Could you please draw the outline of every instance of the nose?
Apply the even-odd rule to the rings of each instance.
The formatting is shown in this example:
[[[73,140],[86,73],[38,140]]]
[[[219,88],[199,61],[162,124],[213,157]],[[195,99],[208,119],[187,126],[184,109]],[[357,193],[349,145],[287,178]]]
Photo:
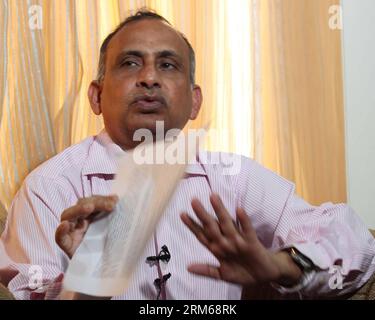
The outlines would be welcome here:
[[[139,72],[137,82],[137,87],[142,87],[148,89],[160,88],[161,87],[160,82],[158,70],[156,70],[155,66],[151,65],[145,65]]]

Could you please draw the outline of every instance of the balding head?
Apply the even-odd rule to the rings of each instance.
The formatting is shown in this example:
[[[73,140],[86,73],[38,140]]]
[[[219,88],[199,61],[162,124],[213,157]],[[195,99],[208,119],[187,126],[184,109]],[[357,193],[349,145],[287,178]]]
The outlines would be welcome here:
[[[102,82],[105,75],[106,67],[106,55],[108,47],[112,38],[121,30],[127,25],[131,23],[147,19],[154,19],[159,20],[171,26],[168,20],[156,13],[149,10],[143,9],[136,12],[135,14],[128,17],[120,24],[116,28],[113,32],[108,35],[103,42],[100,49],[100,54],[98,67],[97,80],[98,82]],[[195,83],[195,68],[196,64],[195,59],[195,52],[187,38],[184,35],[184,34],[176,30],[175,31],[179,34],[186,44],[188,48],[189,52],[189,56],[190,80],[192,85],[196,84]]]

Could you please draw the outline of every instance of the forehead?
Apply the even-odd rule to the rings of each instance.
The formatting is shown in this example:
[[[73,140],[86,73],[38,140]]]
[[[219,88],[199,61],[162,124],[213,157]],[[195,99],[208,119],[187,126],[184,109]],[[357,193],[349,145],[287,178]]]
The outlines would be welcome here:
[[[136,50],[143,51],[150,54],[154,52],[159,52],[165,50],[173,50],[184,58],[188,59],[189,53],[188,47],[181,35],[169,25],[162,21],[154,19],[144,19],[144,20],[132,22],[122,28],[111,40],[108,47],[108,57],[114,57],[121,52],[127,50]]]

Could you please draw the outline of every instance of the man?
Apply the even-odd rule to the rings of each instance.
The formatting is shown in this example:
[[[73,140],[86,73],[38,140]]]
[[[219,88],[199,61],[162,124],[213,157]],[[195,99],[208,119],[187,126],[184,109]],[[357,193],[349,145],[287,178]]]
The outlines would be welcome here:
[[[118,299],[239,299],[243,287],[271,284],[281,292],[297,292],[301,295],[324,297],[346,294],[362,286],[375,270],[374,258],[375,242],[365,226],[347,205],[326,204],[315,208],[294,195],[293,184],[243,157],[237,157],[241,162],[240,173],[233,175],[222,175],[223,166],[199,162],[187,168],[185,177],[178,187],[145,251],[128,289]],[[10,281],[9,287],[17,298],[27,299],[45,291],[52,298],[51,291],[33,285],[34,273],[30,274],[30,266],[40,266],[39,275],[43,280],[43,288],[49,288],[62,280],[61,276],[82,240],[93,214],[100,211],[112,212],[118,197],[109,195],[118,156],[138,145],[132,136],[137,129],[146,128],[155,133],[155,121],[164,121],[165,131],[175,128],[182,129],[189,119],[193,120],[197,117],[202,101],[201,89],[194,82],[195,54],[187,40],[161,17],[146,10],[128,18],[102,44],[98,80],[91,83],[88,95],[94,114],[103,115],[106,130],[70,148],[48,161],[29,175],[13,202],[3,240],[8,252],[16,252],[24,257],[24,261],[14,265],[20,273]],[[336,270],[343,279],[343,287],[332,285],[332,270]],[[171,256],[163,270],[160,260],[166,255]],[[152,255],[158,263],[148,265],[145,260]]]

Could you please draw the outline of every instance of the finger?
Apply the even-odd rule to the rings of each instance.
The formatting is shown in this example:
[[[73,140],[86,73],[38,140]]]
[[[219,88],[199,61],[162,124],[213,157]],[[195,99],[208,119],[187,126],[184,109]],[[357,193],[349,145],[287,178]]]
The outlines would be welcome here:
[[[85,233],[87,230],[89,225],[89,221],[86,219],[78,218],[74,225],[75,232],[76,231],[80,231],[78,232]]]
[[[215,194],[210,195],[210,200],[215,212],[216,216],[218,217],[219,223],[220,228],[222,233],[227,236],[233,236],[238,233],[238,231],[232,218],[225,207],[219,195]]]
[[[64,279],[64,273],[60,273],[54,280],[54,283],[58,283],[63,281],[62,280]]]
[[[254,228],[253,227],[250,219],[243,208],[237,208],[236,212],[237,218],[241,228],[243,234],[247,239],[252,240],[254,240],[255,237],[257,240],[257,236]]]
[[[69,208],[64,211],[61,217],[61,221],[68,220],[75,220],[79,218],[85,218],[91,215],[92,213],[100,211],[110,212],[114,209],[116,204],[118,200],[118,196],[94,196],[92,197],[80,199],[76,205]]]
[[[219,269],[219,268],[216,267],[208,264],[193,264],[189,266],[188,267],[188,271],[197,275],[198,275],[220,280],[221,279],[222,279]]]
[[[68,252],[69,252],[73,244],[72,238],[70,236],[70,231],[71,227],[69,221],[65,221],[61,223],[60,224],[56,230],[55,235],[55,240],[56,242],[63,251]]]
[[[217,240],[222,237],[222,234],[217,220],[212,217],[205,209],[201,203],[198,199],[193,199],[191,203],[194,211],[199,220],[202,222],[203,226],[203,231],[207,237],[211,240]]]
[[[212,254],[220,260],[223,260],[231,258],[236,249],[225,237],[221,236],[218,240],[214,241],[210,241],[206,234],[205,230],[191,218],[185,213],[181,214],[181,219],[190,230],[196,237],[207,249],[211,251]]]
[[[207,247],[209,246],[209,242],[204,233],[202,227],[195,222],[187,213],[182,213],[180,216],[182,221],[202,244]]]

